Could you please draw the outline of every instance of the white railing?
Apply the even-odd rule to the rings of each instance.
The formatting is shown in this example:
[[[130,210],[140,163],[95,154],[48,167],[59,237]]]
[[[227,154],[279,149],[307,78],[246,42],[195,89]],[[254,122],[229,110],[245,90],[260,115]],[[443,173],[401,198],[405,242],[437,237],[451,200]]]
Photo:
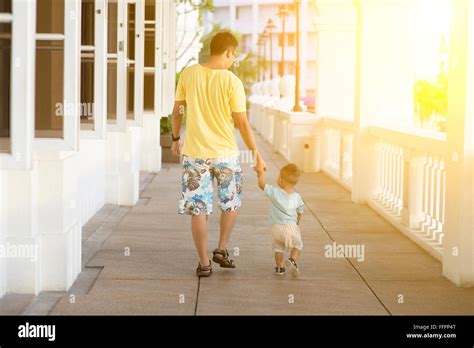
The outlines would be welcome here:
[[[405,170],[404,163],[404,151],[403,147],[386,142],[382,140],[379,144],[381,148],[378,160],[380,173],[379,180],[379,192],[375,199],[389,212],[400,218],[402,217],[404,192],[403,190]]]
[[[348,189],[351,190],[352,184],[352,147],[354,134],[353,131],[353,122],[351,121],[327,118],[323,118],[319,120],[316,129],[321,135],[322,142],[321,143],[320,163],[322,171]]]
[[[367,137],[368,141],[364,143],[371,158],[369,171],[367,180],[373,180],[368,185],[370,196],[367,201],[370,206],[406,235],[425,249],[438,260],[442,260],[444,225],[445,221],[446,181],[445,161],[446,141],[443,135],[420,131],[416,133],[369,126]],[[356,134],[353,121],[318,117],[314,114],[285,112],[253,103],[251,107],[252,125],[273,147],[274,151],[279,153],[287,160],[295,163],[305,171],[322,171],[351,192],[353,188],[353,145]]]
[[[374,140],[378,178],[376,193],[370,201],[370,205],[390,221],[403,232],[437,258],[442,259],[446,193],[446,183],[445,160],[446,142],[443,135],[431,133],[417,134],[372,127],[370,133]]]

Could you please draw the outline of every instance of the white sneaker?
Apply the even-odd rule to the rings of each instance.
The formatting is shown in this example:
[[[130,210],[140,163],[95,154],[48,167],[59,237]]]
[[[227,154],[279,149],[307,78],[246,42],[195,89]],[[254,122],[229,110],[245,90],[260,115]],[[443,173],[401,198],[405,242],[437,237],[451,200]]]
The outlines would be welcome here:
[[[285,265],[287,269],[289,269],[290,274],[294,277],[298,277],[299,275],[299,273],[298,266],[294,260],[287,259],[285,262]]]

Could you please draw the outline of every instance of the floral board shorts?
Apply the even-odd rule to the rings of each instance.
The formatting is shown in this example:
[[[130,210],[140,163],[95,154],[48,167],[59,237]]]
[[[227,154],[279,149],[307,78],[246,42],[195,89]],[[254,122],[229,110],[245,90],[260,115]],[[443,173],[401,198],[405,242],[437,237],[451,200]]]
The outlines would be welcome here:
[[[208,215],[212,213],[213,205],[213,183],[215,177],[217,184],[218,205],[221,210],[226,212],[236,210],[241,207],[242,189],[242,171],[240,164],[239,157],[220,158],[206,159],[194,158],[182,155],[182,192],[178,210],[179,214],[198,215]]]

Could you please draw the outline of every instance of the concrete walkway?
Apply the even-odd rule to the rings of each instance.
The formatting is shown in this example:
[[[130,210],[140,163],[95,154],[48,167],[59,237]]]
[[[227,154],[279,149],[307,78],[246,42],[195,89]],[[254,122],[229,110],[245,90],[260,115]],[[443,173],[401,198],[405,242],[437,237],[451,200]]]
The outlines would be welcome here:
[[[190,230],[190,217],[177,215],[177,203],[180,193],[181,166],[170,164],[152,178],[142,193],[139,204],[133,208],[117,207],[106,207],[85,226],[85,269],[69,293],[43,293],[28,308],[25,314],[113,314],[242,315],[247,314],[278,315],[397,315],[474,314],[474,288],[466,289],[456,287],[442,276],[441,264],[404,236],[368,207],[351,203],[350,193],[323,174],[304,174],[298,187],[306,204],[301,226],[305,246],[300,261],[301,277],[293,280],[290,275],[279,277],[273,274],[273,253],[270,247],[270,231],[267,221],[267,211],[269,203],[257,186],[255,174],[249,165],[244,165],[244,202],[229,246],[238,267],[234,270],[226,270],[214,265],[214,273],[210,278],[198,279],[195,275],[197,259]],[[364,245],[365,257],[363,261],[352,258],[325,258],[325,246],[334,243]],[[286,162],[278,155],[274,154],[270,147],[259,139],[268,167],[268,181],[274,183],[278,170]],[[218,237],[219,212],[209,219],[210,251],[216,246]]]

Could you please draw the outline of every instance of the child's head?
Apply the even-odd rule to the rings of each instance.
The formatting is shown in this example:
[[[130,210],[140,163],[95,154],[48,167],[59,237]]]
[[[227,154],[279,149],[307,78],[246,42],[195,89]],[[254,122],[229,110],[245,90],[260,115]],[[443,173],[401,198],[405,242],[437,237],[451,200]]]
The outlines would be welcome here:
[[[281,168],[279,177],[278,178],[278,183],[282,186],[295,186],[297,183],[301,174],[301,172],[295,164],[291,163]]]

